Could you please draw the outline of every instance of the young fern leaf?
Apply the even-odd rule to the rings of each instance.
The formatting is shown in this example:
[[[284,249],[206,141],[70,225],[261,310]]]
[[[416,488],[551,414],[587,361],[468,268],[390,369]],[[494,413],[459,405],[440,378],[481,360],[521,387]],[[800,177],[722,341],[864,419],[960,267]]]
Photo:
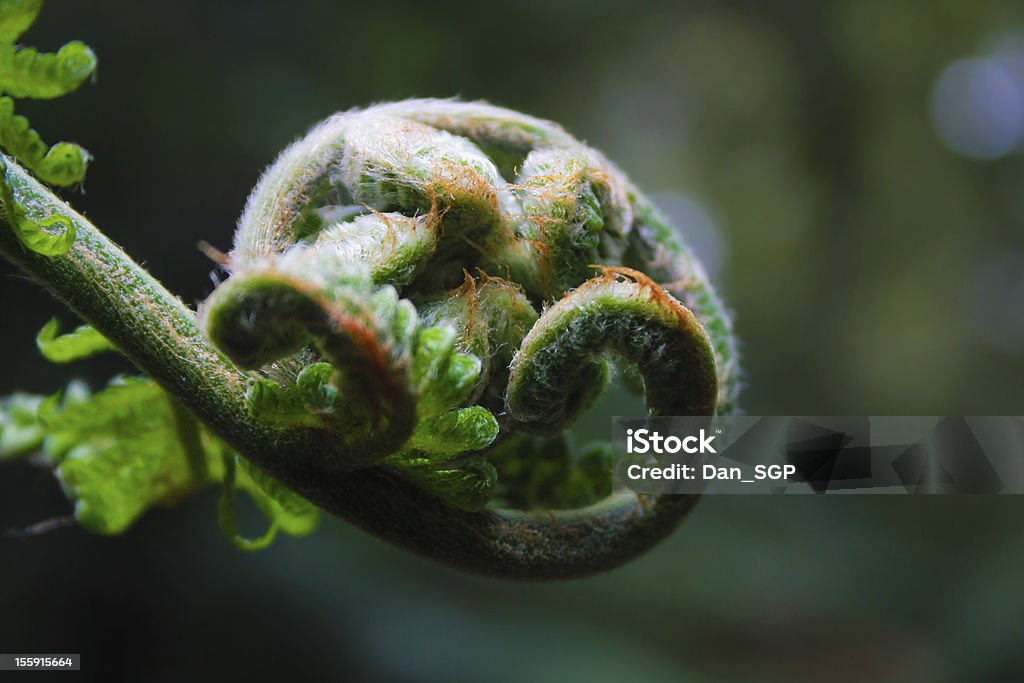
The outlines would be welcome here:
[[[255,369],[298,352],[314,342],[334,368],[332,382],[338,391],[335,404],[317,414],[318,420],[349,447],[348,458],[336,466],[349,468],[375,462],[397,449],[408,437],[415,423],[415,396],[410,377],[412,351],[419,325],[415,309],[410,303],[399,300],[393,288],[373,288],[366,268],[353,268],[337,259],[321,258],[317,251],[301,248],[271,267],[254,267],[236,275],[216,291],[204,307],[202,324],[208,335],[240,366]],[[301,389],[293,391],[263,383],[248,395],[253,415],[265,415],[282,424],[302,419],[294,410],[304,402]]]
[[[14,42],[35,20],[43,4],[40,0],[3,0],[0,4],[0,108],[0,146],[46,183],[63,187],[83,181],[90,156],[78,145],[65,142],[47,146],[25,117],[14,114],[14,98],[50,99],[65,95],[76,89],[96,71],[97,59],[91,49],[79,41],[68,42],[55,53],[39,53],[36,49],[19,47]]]
[[[80,182],[84,179],[90,156],[84,149],[72,143],[60,142],[49,147],[30,125],[26,117],[14,114],[14,102],[10,97],[4,96],[0,98],[0,147],[6,150],[28,168],[38,177],[49,184],[64,187]]]
[[[119,350],[109,340],[89,325],[81,325],[71,332],[63,335],[59,334],[59,321],[54,318],[47,322],[37,335],[36,344],[43,356],[49,361],[55,363],[67,363],[89,357],[99,353]]]
[[[40,420],[46,431],[43,450],[48,460],[56,466],[56,474],[66,493],[75,503],[75,517],[84,527],[101,534],[117,534],[125,530],[145,511],[155,505],[172,503],[211,481],[206,455],[197,423],[155,384],[141,378],[126,378],[117,381],[85,401],[59,407],[55,401],[48,402],[40,412]]]
[[[22,245],[31,251],[41,255],[50,257],[61,256],[70,250],[76,239],[76,231],[73,223],[64,216],[57,214],[37,219],[29,219],[26,210],[26,206],[20,196],[19,178],[9,172],[10,159],[0,153],[0,172],[3,176],[0,180],[0,198],[5,219],[12,228]]]
[[[328,428],[327,418],[336,408],[338,400],[338,389],[330,382],[335,370],[330,363],[321,362],[304,367],[293,383],[282,384],[270,379],[256,379],[246,391],[246,403],[253,417],[263,423],[275,427],[305,427]]]
[[[508,378],[508,367],[516,350],[529,330],[537,322],[538,314],[520,287],[514,283],[482,274],[479,282],[467,272],[463,283],[459,287],[428,299],[420,305],[421,316],[430,324],[451,325],[460,331],[457,342],[458,349],[481,359],[482,364],[481,375],[488,381],[478,383],[471,398],[497,412],[504,410],[505,394]]]
[[[72,41],[61,47],[57,53],[38,53],[34,48],[12,48],[6,42],[0,54],[0,81],[3,85],[3,92],[17,98],[50,99],[65,95],[75,90],[94,73],[97,63],[96,57],[90,48],[80,41]]]
[[[234,475],[235,453],[206,431],[188,412],[149,379],[121,377],[93,396],[78,385],[50,398],[19,394],[0,402],[0,459],[37,455],[52,468],[75,508],[75,518],[83,527],[100,534],[121,534],[150,508],[170,504],[213,483],[223,480],[225,490],[244,489],[272,522],[273,528],[296,536],[311,533],[319,515],[315,507],[262,472],[245,462]],[[225,533],[234,540],[233,526],[225,525]],[[232,462],[230,470],[223,463]]]
[[[455,409],[427,419],[421,419],[407,444],[408,448],[419,452],[427,456],[445,457],[483,449],[493,441],[498,432],[498,425],[493,415],[486,409],[480,406],[474,406],[466,408]]]
[[[487,503],[496,480],[496,471],[484,457],[468,455],[488,447],[498,435],[499,427],[494,415],[482,406],[460,407],[470,402],[479,391],[482,363],[476,355],[457,352],[456,335],[449,326],[421,328],[413,361],[413,381],[418,393],[417,410],[418,421],[411,436],[401,450],[385,460],[386,464],[399,470],[423,487],[449,504],[464,510],[478,510]]]

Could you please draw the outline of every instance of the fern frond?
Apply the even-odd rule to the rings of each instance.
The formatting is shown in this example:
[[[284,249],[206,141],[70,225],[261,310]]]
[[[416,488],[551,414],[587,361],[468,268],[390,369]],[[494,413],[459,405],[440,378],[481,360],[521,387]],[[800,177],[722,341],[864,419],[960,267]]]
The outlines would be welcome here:
[[[76,89],[96,71],[97,59],[91,49],[80,41],[71,41],[54,53],[41,53],[34,48],[15,46],[15,41],[35,20],[42,5],[41,0],[3,0],[0,4],[0,96],[0,146],[47,184],[64,187],[83,181],[90,156],[84,149],[72,143],[62,142],[47,147],[25,117],[14,114],[14,98],[50,99],[65,95]]]

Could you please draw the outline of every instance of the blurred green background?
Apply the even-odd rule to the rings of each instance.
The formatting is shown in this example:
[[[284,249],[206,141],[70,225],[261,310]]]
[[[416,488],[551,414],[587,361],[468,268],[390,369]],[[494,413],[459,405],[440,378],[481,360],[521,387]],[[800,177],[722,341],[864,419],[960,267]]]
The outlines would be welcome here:
[[[101,57],[98,81],[57,102],[18,102],[46,140],[77,140],[95,155],[84,190],[68,199],[190,303],[209,294],[211,264],[194,247],[200,238],[226,250],[248,190],[277,151],[331,111],[417,95],[481,98],[560,122],[618,162],[686,231],[736,315],[746,378],[742,404],[749,414],[1021,414],[1024,349],[1024,6],[1009,0],[962,2],[637,2],[521,0],[514,4],[422,2],[108,2],[50,2],[25,41],[50,50],[75,37],[87,41]],[[587,580],[544,585],[493,582],[456,573],[392,549],[331,518],[310,539],[281,539],[264,553],[243,556],[219,536],[213,491],[149,515],[124,537],[107,540],[72,528],[29,539],[0,539],[0,651],[84,653],[85,677],[154,681],[217,680],[532,681],[1019,681],[1024,662],[1024,500],[1017,497],[706,498],[670,541],[620,571]],[[38,287],[0,263],[0,299],[5,307],[0,391],[50,392],[66,384],[69,369],[46,365],[34,348],[34,334],[51,315],[74,321]],[[0,528],[18,527],[67,512],[68,505],[47,472],[13,464],[0,470]],[[105,358],[72,369],[96,387],[124,366]]]

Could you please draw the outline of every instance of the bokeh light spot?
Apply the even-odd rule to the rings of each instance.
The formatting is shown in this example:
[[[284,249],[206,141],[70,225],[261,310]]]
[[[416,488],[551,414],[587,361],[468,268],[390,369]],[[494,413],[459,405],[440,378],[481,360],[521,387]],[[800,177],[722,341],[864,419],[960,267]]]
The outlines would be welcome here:
[[[1024,139],[1024,84],[999,60],[991,58],[969,58],[955,61],[946,67],[939,76],[933,90],[932,101],[932,117],[937,134],[950,149],[968,158],[983,160],[999,158],[1013,151]]]

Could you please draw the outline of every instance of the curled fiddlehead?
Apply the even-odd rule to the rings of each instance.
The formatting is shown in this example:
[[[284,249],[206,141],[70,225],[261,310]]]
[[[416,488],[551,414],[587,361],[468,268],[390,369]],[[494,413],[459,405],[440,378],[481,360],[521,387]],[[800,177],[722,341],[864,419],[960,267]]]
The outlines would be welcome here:
[[[76,385],[50,398],[18,394],[0,401],[0,458],[34,454],[54,468],[84,526],[101,533],[119,533],[147,510],[219,481],[221,526],[242,549],[261,548],[278,533],[306,534],[322,508],[403,547],[472,571],[511,577],[568,577],[614,567],[652,546],[678,524],[695,499],[611,494],[608,444],[574,445],[569,426],[601,393],[615,369],[629,372],[655,414],[707,414],[731,411],[736,391],[735,353],[729,321],[696,261],[638,190],[608,160],[551,123],[485,104],[435,100],[411,100],[334,115],[284,152],[259,181],[242,216],[226,266],[231,274],[195,314],[13,160],[4,156],[0,197],[8,229],[0,231],[0,253],[52,291],[89,324],[62,336],[53,321],[38,336],[40,351],[54,362],[69,362],[98,352],[119,351],[147,376],[118,379],[96,394]],[[0,87],[17,96],[50,96],[87,75],[84,46],[72,43],[53,57],[22,50],[0,65]],[[265,534],[245,539],[233,520],[232,491],[245,490],[271,520]],[[40,2],[0,2],[0,40],[16,38],[33,20]],[[36,135],[24,139],[19,160],[45,182],[58,183],[81,175],[50,173]],[[18,146],[6,141],[0,101],[0,143],[17,154]]]
[[[392,495],[419,501],[415,506],[384,504],[356,521],[402,543],[413,544],[399,525],[438,526],[428,537],[450,539],[450,553],[470,557],[478,570],[524,574],[571,573],[587,562],[623,557],[655,541],[683,515],[693,501],[611,496],[606,448],[568,448],[562,433],[603,392],[609,377],[609,355],[617,356],[639,372],[651,413],[707,415],[730,410],[737,387],[729,321],[697,264],[652,207],[612,164],[555,125],[487,104],[417,99],[336,115],[284,152],[257,185],[242,216],[228,265],[233,275],[202,305],[200,322],[211,341],[238,364],[264,374],[249,396],[252,414],[270,426],[291,419],[337,440],[335,460],[306,467],[339,469],[346,484],[397,488]],[[302,397],[310,368],[315,368],[332,392],[326,401]],[[533,466],[543,471],[547,452],[563,461],[538,479],[521,476]],[[449,513],[421,502],[429,496],[454,509]],[[394,511],[420,508],[416,521]]]

